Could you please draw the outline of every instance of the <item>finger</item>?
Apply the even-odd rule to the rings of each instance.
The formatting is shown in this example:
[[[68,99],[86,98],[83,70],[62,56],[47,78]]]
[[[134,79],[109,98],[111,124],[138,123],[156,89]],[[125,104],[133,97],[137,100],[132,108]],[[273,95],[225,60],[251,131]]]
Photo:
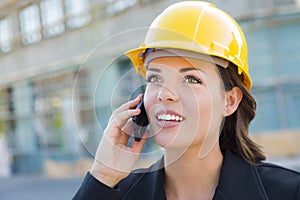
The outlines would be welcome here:
[[[106,130],[103,136],[102,140],[107,141],[105,142],[109,143],[114,146],[115,145],[124,145],[126,147],[128,143],[130,137],[131,136],[121,132],[120,129],[116,128],[109,128],[111,129],[106,129]]]
[[[141,99],[142,99],[143,94],[138,95],[135,99],[134,99],[122,105],[116,109],[115,109],[114,113],[117,113],[122,112],[126,110],[136,108],[136,107]]]
[[[149,136],[150,135],[148,131],[146,131],[144,135],[140,141],[136,141],[134,140],[131,145],[131,147],[132,151],[138,154],[140,154],[140,151],[141,153],[143,147],[147,140]]]
[[[130,118],[126,121],[124,120],[125,125],[124,125],[116,119],[111,120],[110,124],[108,126],[104,132],[104,137],[105,137],[113,144],[122,144],[126,146],[131,135],[132,135],[133,131],[133,122],[131,118]],[[140,113],[139,109],[137,109],[135,114],[139,114]]]
[[[133,126],[133,122],[131,118],[129,118],[127,122],[123,127],[121,130],[122,130],[122,132],[126,133],[128,135],[132,135],[133,131],[134,131]]]
[[[112,118],[110,126],[111,125],[113,125],[113,127],[118,127],[116,128],[122,129],[128,121],[128,119],[139,114],[140,114],[141,110],[139,109],[130,109],[132,110],[127,110],[120,113],[119,113]]]
[[[109,120],[109,125],[112,121],[116,120],[115,118],[121,113],[127,111],[129,110],[127,109],[132,109],[136,108],[136,107],[140,101],[141,97],[142,99],[143,94],[139,94],[137,98],[120,106],[120,107],[115,110],[114,111]],[[120,127],[121,126],[120,122],[119,124],[117,119],[116,123],[117,121],[116,125]],[[129,115],[128,119],[130,117]],[[120,120],[122,120],[121,118]]]

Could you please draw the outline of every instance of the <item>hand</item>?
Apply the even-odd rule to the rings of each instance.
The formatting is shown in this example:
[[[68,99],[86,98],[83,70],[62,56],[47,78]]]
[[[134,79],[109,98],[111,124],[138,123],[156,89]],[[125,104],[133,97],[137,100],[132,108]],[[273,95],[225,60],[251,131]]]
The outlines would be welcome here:
[[[92,168],[91,167],[90,173],[97,179],[108,186],[113,187],[121,180],[129,175],[136,163],[142,149],[147,139],[146,139],[149,134],[150,133],[146,132],[144,137],[138,142],[134,140],[131,145],[132,146],[127,146],[130,136],[133,131],[133,122],[130,118],[137,115],[141,112],[140,109],[135,109],[141,99],[143,95],[139,95],[136,99],[122,105],[114,111],[109,121],[97,150]]]

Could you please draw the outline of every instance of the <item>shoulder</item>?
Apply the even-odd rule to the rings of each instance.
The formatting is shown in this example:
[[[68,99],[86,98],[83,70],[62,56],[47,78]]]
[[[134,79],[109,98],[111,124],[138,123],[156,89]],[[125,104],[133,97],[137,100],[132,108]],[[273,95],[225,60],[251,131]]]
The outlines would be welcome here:
[[[299,172],[294,171],[274,164],[268,163],[263,163],[255,165],[249,163],[244,159],[240,156],[227,150],[224,154],[224,158],[223,165],[221,171],[218,189],[229,199],[244,199],[246,195],[246,197],[251,197],[251,199],[270,199],[275,200],[290,199],[288,200],[300,199],[300,176]]]
[[[262,183],[265,187],[267,191],[267,193],[272,194],[275,196],[285,196],[288,194],[294,195],[295,199],[300,198],[300,173],[296,171],[277,165],[270,163],[263,163],[257,167],[259,173],[262,181]]]
[[[263,180],[270,182],[275,182],[279,184],[280,183],[290,185],[295,185],[300,186],[300,173],[296,171],[274,164],[270,163],[264,163],[260,165],[257,168]]]

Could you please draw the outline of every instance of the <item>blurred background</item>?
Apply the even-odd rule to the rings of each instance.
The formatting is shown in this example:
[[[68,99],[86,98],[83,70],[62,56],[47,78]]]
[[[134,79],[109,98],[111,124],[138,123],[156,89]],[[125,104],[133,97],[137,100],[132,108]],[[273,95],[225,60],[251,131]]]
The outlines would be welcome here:
[[[26,182],[40,187],[52,185],[57,191],[62,190],[57,199],[69,199],[80,184],[82,178],[91,165],[93,155],[112,110],[122,102],[128,101],[133,92],[138,92],[138,86],[143,84],[143,80],[136,75],[129,60],[122,55],[123,52],[139,45],[145,33],[145,29],[161,11],[177,0],[0,0],[0,178],[0,199],[19,199],[10,192],[23,188]],[[250,128],[251,135],[263,148],[269,160],[300,171],[300,0],[241,0],[237,1],[209,0],[229,13],[238,21],[245,33],[248,44],[250,72],[253,80],[252,92],[258,102],[257,115]],[[149,143],[145,150],[154,148],[155,144]],[[4,187],[2,183],[11,183]],[[28,199],[34,199],[29,194]],[[36,189],[42,193],[46,191]],[[63,193],[68,196],[63,198]]]

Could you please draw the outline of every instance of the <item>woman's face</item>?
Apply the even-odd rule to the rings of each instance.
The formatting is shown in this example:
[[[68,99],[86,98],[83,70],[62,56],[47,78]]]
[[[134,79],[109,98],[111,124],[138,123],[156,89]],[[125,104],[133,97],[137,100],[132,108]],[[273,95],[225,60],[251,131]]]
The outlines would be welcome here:
[[[215,145],[219,137],[219,128],[225,112],[225,92],[222,81],[219,75],[216,65],[212,63],[196,59],[177,57],[162,57],[151,61],[148,67],[146,74],[147,85],[144,97],[145,106],[148,116],[150,122],[150,126],[156,141],[161,146],[167,148],[188,148],[195,145],[199,147],[204,151],[207,151]]]

